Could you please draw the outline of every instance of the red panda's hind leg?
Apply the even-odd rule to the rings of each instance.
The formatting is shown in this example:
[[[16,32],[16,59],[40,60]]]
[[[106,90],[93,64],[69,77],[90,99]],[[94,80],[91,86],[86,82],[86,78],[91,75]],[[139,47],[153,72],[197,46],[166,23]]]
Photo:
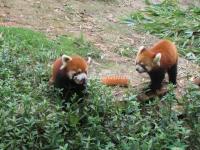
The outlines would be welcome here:
[[[151,81],[150,85],[150,89],[155,92],[155,91],[160,89],[162,86],[162,82],[165,76],[165,71],[162,69],[159,69],[149,72],[149,74]]]
[[[175,85],[176,85],[177,69],[177,64],[174,65],[167,71],[169,79],[169,82]]]

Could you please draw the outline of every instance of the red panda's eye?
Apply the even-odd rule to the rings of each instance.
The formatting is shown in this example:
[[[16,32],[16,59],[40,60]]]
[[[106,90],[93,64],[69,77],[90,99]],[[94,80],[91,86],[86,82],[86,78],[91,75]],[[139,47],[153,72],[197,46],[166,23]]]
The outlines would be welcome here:
[[[140,64],[141,67],[145,70],[146,70],[146,66],[144,64]]]

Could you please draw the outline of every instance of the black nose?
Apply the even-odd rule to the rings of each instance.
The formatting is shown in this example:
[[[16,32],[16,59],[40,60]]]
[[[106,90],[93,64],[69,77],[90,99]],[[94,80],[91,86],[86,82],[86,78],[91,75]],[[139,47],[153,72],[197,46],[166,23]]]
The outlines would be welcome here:
[[[83,79],[81,80],[83,84],[86,83],[86,79]]]
[[[139,71],[139,68],[136,68],[136,71]]]

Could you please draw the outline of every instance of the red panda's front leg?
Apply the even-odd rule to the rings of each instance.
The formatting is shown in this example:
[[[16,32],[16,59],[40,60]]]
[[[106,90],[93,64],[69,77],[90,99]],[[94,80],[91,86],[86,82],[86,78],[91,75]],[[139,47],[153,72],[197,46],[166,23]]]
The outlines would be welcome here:
[[[175,85],[176,85],[177,69],[177,64],[174,65],[167,71],[169,79],[169,83],[170,82]]]
[[[164,79],[165,75],[165,71],[162,69],[156,69],[158,70],[154,70],[147,73],[149,74],[151,80],[150,87],[150,89],[154,92],[159,89],[161,88],[163,79]]]

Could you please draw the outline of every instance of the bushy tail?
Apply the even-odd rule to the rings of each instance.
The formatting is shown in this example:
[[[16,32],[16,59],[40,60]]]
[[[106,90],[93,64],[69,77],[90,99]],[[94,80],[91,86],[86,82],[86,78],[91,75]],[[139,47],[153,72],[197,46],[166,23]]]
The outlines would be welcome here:
[[[111,76],[106,76],[101,78],[101,82],[106,85],[111,86],[117,86],[115,85],[122,86],[128,86],[129,84],[129,79],[125,76],[113,75]]]

